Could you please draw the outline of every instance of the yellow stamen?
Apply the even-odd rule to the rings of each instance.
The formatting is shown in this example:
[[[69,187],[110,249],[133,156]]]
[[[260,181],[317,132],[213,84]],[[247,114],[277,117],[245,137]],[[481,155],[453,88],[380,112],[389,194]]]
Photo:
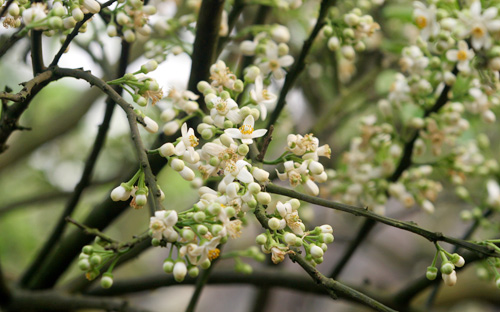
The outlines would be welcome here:
[[[472,29],[472,35],[475,37],[479,38],[484,36],[485,34],[484,29],[482,27],[478,26],[477,26]]]
[[[417,16],[416,19],[416,23],[418,27],[418,28],[422,29],[426,27],[427,25],[427,18],[424,16]]]
[[[279,68],[280,67],[278,61],[276,60],[271,60],[269,63],[269,65],[271,69],[271,70],[275,70]]]
[[[217,248],[213,249],[208,251],[208,257],[210,261],[211,259],[211,261],[218,258],[220,254],[220,250]]]
[[[242,125],[239,129],[242,134],[249,135],[253,133],[254,129],[252,126],[244,124],[245,125]]]
[[[459,61],[463,61],[467,60],[467,51],[461,50],[459,50],[457,54],[457,58]]]
[[[191,135],[189,137],[189,141],[192,147],[196,147],[199,143],[199,140],[195,137],[197,136]]]

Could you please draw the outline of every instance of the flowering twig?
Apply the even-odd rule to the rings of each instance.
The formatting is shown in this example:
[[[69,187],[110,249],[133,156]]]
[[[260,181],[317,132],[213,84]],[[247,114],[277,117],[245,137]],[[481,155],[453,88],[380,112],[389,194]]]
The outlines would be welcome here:
[[[344,297],[352,299],[352,300],[368,306],[378,311],[395,311],[379,302],[331,278],[328,278],[322,274],[317,270],[301,256],[300,256],[298,252],[290,252],[288,255],[292,261],[298,263],[311,277],[315,282],[324,288],[327,293],[334,299],[338,299],[338,294],[342,294]],[[264,228],[268,228],[268,219],[262,206],[260,206],[255,209],[255,216]],[[289,195],[281,194],[287,196]]]
[[[376,214],[364,208],[357,207],[303,194],[295,191],[272,184],[268,184],[265,189],[271,193],[287,196],[325,207],[346,212],[358,216],[362,216],[374,221],[386,224],[390,226],[414,233],[427,239],[432,242],[443,241],[480,254],[484,257],[500,257],[500,253],[484,246],[469,242],[464,240],[446,236],[438,232],[433,232],[419,227],[412,222],[401,221]]]

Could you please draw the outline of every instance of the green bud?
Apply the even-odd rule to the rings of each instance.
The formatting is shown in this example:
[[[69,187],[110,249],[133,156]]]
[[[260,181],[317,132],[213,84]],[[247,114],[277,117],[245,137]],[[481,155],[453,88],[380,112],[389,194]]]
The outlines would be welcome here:
[[[93,251],[93,247],[91,245],[87,245],[83,247],[82,250],[83,253],[89,255],[91,255]]]
[[[332,243],[334,240],[334,236],[332,234],[328,233],[323,233],[321,234],[320,235],[320,241],[327,244]]]
[[[187,241],[191,241],[195,238],[195,234],[192,230],[188,229],[184,229],[183,231],[182,229],[182,237]]]
[[[232,217],[236,215],[236,213],[235,209],[231,206],[227,207],[226,206],[225,210],[227,217],[231,218]]]
[[[244,156],[249,152],[249,148],[247,144],[243,144],[239,145],[237,150],[240,155]]]
[[[257,201],[254,199],[251,200],[246,203],[247,204],[249,208],[253,209],[257,207]]]
[[[214,236],[216,236],[223,230],[223,226],[219,225],[220,224],[216,224],[212,226],[212,230],[211,231]]]
[[[244,89],[244,85],[243,80],[242,82],[239,78],[238,80],[236,80],[233,87],[234,91],[238,92],[238,93],[243,91]]]
[[[206,218],[206,214],[204,212],[200,211],[196,212],[193,216],[193,220],[198,223],[202,223],[205,219]]]
[[[209,268],[211,265],[211,261],[208,259],[207,259],[203,261],[200,265],[201,268],[205,270]]]
[[[208,229],[207,227],[203,225],[199,225],[197,228],[198,233],[203,236],[204,235],[208,233]]]
[[[113,275],[110,273],[104,273],[102,277],[100,282],[101,286],[101,287],[106,289],[111,287],[113,283]]]
[[[83,271],[88,271],[90,269],[91,265],[88,259],[82,259],[78,261],[78,267]]]
[[[442,274],[451,274],[455,267],[452,263],[453,262],[448,261],[444,261],[442,265],[440,270]]]
[[[90,262],[92,266],[99,266],[97,265],[101,264],[102,260],[101,256],[97,255],[94,255],[90,258]]]
[[[313,258],[313,261],[317,264],[321,264],[324,260],[324,258],[322,257],[318,257],[320,258]]]
[[[48,23],[51,29],[62,29],[63,27],[63,23],[62,19],[58,16],[54,16],[49,18]]]
[[[210,158],[209,163],[212,166],[217,167],[220,163],[219,158],[214,156]]]
[[[426,278],[429,280],[433,280],[435,279],[437,275],[437,271],[438,271],[436,267],[430,266],[427,269],[426,274]]]
[[[298,237],[297,237],[295,241],[295,245],[296,247],[300,247],[303,246],[303,242],[302,238]]]
[[[154,237],[151,241],[151,245],[154,247],[158,247],[160,244],[160,240],[155,238]]]
[[[234,124],[233,123],[233,122],[229,120],[225,120],[223,124],[224,128],[232,128]]]
[[[201,135],[204,140],[208,140],[212,138],[214,134],[213,130],[208,128],[206,129],[204,129],[201,133]]]
[[[256,238],[256,243],[259,245],[264,245],[267,241],[267,236],[264,234],[259,234]]]
[[[173,272],[174,264],[174,263],[171,258],[166,258],[163,264],[163,269],[165,273],[169,274]]]
[[[188,269],[188,275],[193,278],[198,276],[199,274],[199,270],[197,266],[193,266]]]

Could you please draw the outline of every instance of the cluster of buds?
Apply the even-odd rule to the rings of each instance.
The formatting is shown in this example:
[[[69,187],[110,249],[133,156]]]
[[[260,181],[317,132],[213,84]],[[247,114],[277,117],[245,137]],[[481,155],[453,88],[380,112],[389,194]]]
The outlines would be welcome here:
[[[57,31],[69,32],[76,24],[84,19],[84,14],[89,13],[94,14],[99,13],[101,7],[98,1],[92,0],[86,0],[82,1],[54,1],[48,9],[47,3],[36,2],[32,3],[28,1],[13,1],[10,5],[3,22],[4,27],[19,27],[24,23],[26,31],[30,29],[43,30],[47,36],[51,36]],[[86,30],[86,22],[80,29],[81,33]]]
[[[113,17],[107,27],[107,32],[110,37],[118,36],[118,31],[120,31],[124,39],[128,42],[134,42],[139,34],[145,37],[149,37],[153,29],[148,25],[149,16],[156,14],[157,11],[155,6],[151,5],[144,5],[144,2],[139,0],[127,0],[123,5],[119,5],[116,9],[113,10]]]
[[[90,245],[84,246],[79,256],[78,266],[80,270],[84,271],[87,279],[91,281],[101,275],[101,269],[106,265],[112,262],[107,271],[103,273],[101,279],[100,284],[102,288],[110,288],[113,283],[113,278],[112,271],[115,263],[118,258],[113,251],[100,248],[100,241],[97,236],[96,241],[99,243],[94,246]]]
[[[259,234],[256,238],[256,242],[260,245],[263,252],[268,254],[271,253],[273,263],[278,263],[283,261],[286,254],[293,252],[293,248],[303,247],[306,253],[305,258],[315,265],[323,262],[323,256],[327,249],[327,244],[332,243],[334,239],[332,226],[324,225],[317,227],[311,231],[307,231],[299,216],[298,210],[300,206],[300,202],[296,199],[292,199],[285,203],[277,202],[275,212],[268,221],[268,229],[265,233]]]
[[[142,107],[147,106],[150,101],[152,105],[154,105],[163,98],[163,92],[156,80],[154,78],[148,77],[145,74],[155,70],[158,66],[158,62],[151,60],[141,66],[140,70],[133,73],[127,73],[122,77],[108,82],[108,84],[115,85],[119,85],[132,96],[135,103]]]
[[[113,201],[127,201],[132,196],[132,200],[130,204],[134,209],[141,209],[147,204],[148,188],[145,184],[145,175],[142,170],[138,170],[134,176],[127,182],[122,183],[117,187],[112,190],[110,196]],[[162,190],[157,186],[160,190],[161,194],[160,200],[163,200],[165,196]]]
[[[293,64],[294,58],[289,53],[289,48],[287,43],[290,39],[290,34],[288,28],[282,25],[273,25],[271,28],[264,32],[258,33],[253,40],[245,40],[240,45],[240,50],[243,55],[255,57],[254,64],[258,66],[261,71],[264,78],[272,77],[277,80],[282,80],[285,76],[285,68]]]
[[[366,48],[365,40],[373,35],[380,27],[378,23],[374,22],[372,16],[365,14],[364,16],[360,8],[354,8],[353,10],[343,15],[343,17],[338,17],[339,21],[333,20],[327,20],[327,24],[323,29],[323,35],[328,38],[327,45],[331,51],[340,51],[340,55],[345,59],[351,62],[355,59],[356,52],[363,52]]]
[[[427,279],[434,280],[437,276],[438,269],[435,265],[439,254],[441,258],[442,263],[440,269],[441,275],[445,285],[449,286],[453,286],[457,283],[457,278],[455,268],[457,267],[461,267],[466,263],[463,257],[456,253],[452,254],[449,253],[436,244],[437,252],[432,265],[427,268],[426,275]]]
[[[331,150],[327,144],[319,146],[319,140],[311,134],[304,135],[306,136],[291,134],[287,137],[287,152],[280,158],[284,160],[284,173],[277,171],[279,180],[289,180],[292,188],[302,184],[307,194],[314,196],[319,195],[319,188],[316,183],[322,183],[326,181],[328,177],[322,164],[318,161],[320,156],[330,158],[331,154]]]

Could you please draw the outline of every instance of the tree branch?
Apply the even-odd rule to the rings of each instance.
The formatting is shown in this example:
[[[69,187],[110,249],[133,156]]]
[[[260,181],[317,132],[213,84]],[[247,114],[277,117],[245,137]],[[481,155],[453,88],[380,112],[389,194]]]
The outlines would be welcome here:
[[[463,248],[472,251],[476,252],[483,257],[500,257],[500,253],[493,250],[486,246],[480,245],[459,239],[446,236],[438,232],[432,232],[417,226],[415,223],[401,221],[376,214],[366,209],[348,205],[320,198],[307,195],[269,183],[266,187],[266,191],[272,193],[286,196],[329,208],[346,212],[358,216],[362,216],[374,221],[386,224],[390,226],[414,233],[427,239],[432,242],[443,241]]]
[[[16,290],[13,294],[11,302],[6,308],[9,311],[33,311],[56,312],[60,312],[84,309],[97,309],[109,311],[132,312],[147,311],[129,306],[126,300],[115,298],[107,298],[88,296],[73,296],[54,291],[39,291],[35,292],[23,290]]]
[[[209,75],[210,67],[215,61],[221,18],[224,4],[224,0],[202,0],[200,11],[196,27],[196,35],[193,47],[191,72],[188,84],[188,90],[198,93],[197,88],[198,81],[205,80]],[[202,108],[206,111],[206,106]]]

